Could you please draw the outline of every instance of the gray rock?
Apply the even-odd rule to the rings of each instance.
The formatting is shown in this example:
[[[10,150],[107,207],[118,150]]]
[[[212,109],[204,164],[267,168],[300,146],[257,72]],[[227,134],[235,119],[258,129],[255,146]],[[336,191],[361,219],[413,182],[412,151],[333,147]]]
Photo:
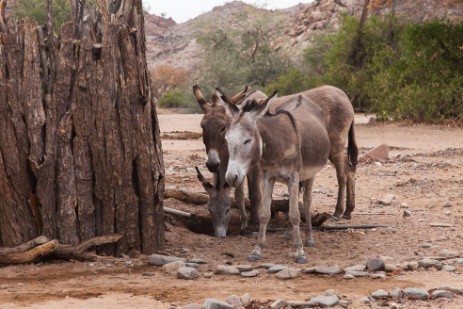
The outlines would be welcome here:
[[[185,262],[185,266],[195,268],[195,269],[199,268],[200,265],[196,263],[187,262],[186,264]]]
[[[411,217],[412,214],[411,211],[408,210],[404,210],[403,215],[402,214],[403,218]]]
[[[205,278],[210,278],[215,274],[212,272],[205,272],[204,275]]]
[[[340,299],[338,305],[339,305],[344,308],[349,308],[349,306],[352,302],[350,300],[344,299]]]
[[[252,270],[253,270],[253,266],[249,265],[236,265],[235,267],[241,272],[248,272]]]
[[[232,309],[235,307],[223,301],[218,300],[214,299],[206,299],[204,303],[201,308],[202,309]]]
[[[398,267],[396,265],[392,264],[386,263],[384,267],[384,270],[387,272],[392,272],[397,271]]]
[[[277,273],[289,267],[285,265],[281,265],[277,264],[278,265],[274,265],[269,268],[268,267],[268,272],[271,273]]]
[[[446,201],[443,205],[444,208],[452,207],[452,204],[448,201]]]
[[[255,277],[259,275],[260,274],[259,270],[256,269],[254,270],[243,272],[241,272],[241,276],[247,278]]]
[[[369,305],[371,304],[371,299],[368,297],[364,297],[360,299],[360,301],[362,304]]]
[[[188,280],[192,280],[197,278],[199,277],[199,273],[198,272],[195,268],[187,267],[182,267],[178,269],[177,274],[177,278],[182,279]]]
[[[338,294],[338,292],[334,289],[330,289],[326,290],[324,295],[327,296],[334,296]]]
[[[371,257],[372,258],[368,258],[366,266],[367,266],[368,271],[372,272],[384,270],[385,263],[383,259],[379,258]]]
[[[310,301],[288,301],[287,304],[288,307],[291,308],[311,308],[316,306],[317,304],[314,303]]]
[[[458,258],[454,260],[456,261],[455,262],[459,263],[459,264],[463,265],[463,258]]]
[[[307,267],[309,268],[305,268],[303,271],[303,273],[308,274],[315,274],[316,272],[316,267]]]
[[[201,305],[195,303],[193,304],[189,304],[185,306],[181,307],[181,309],[201,309]]]
[[[422,248],[431,248],[433,246],[432,243],[424,243],[419,246]]]
[[[345,274],[349,274],[355,277],[368,277],[370,274],[368,272],[364,271],[352,271],[348,273]]]
[[[344,271],[347,273],[353,271],[365,271],[366,267],[367,266],[363,264],[360,264],[356,265],[344,268]]]
[[[430,295],[429,295],[428,291],[423,289],[417,288],[405,288],[403,291],[405,297],[408,297],[409,299],[420,300],[428,300]]]
[[[239,275],[240,273],[240,271],[234,266],[222,265],[218,265],[216,269],[215,273],[219,275]]]
[[[238,295],[234,294],[226,298],[224,301],[229,304],[233,306],[234,307],[239,307],[243,306],[241,299]]]
[[[438,253],[439,256],[444,257],[448,259],[449,258],[455,258],[460,257],[460,253],[458,251],[446,249],[444,249]]]
[[[241,302],[244,307],[248,306],[251,302],[251,295],[248,293],[243,294],[240,298]]]
[[[456,271],[456,267],[455,267],[451,265],[443,265],[442,270],[443,271],[452,272]]]
[[[371,296],[372,297],[375,299],[386,299],[390,296],[389,293],[382,289],[379,289],[372,293]]]
[[[343,277],[344,279],[348,279],[349,280],[354,278],[354,275],[353,275],[349,273],[347,275],[346,273]]]
[[[459,295],[463,295],[463,288],[452,287],[448,286],[442,286],[437,289],[439,290],[444,290],[449,291],[455,294]]]
[[[403,298],[403,293],[401,289],[399,288],[394,288],[390,293],[391,296],[394,301],[400,302]]]
[[[453,299],[455,296],[455,294],[450,291],[444,290],[434,290],[431,294],[431,298],[433,299],[442,298]]]
[[[395,196],[392,194],[386,194],[380,201],[379,199],[379,203],[382,205],[386,205],[387,206],[392,204],[393,200],[395,200]]]
[[[185,265],[187,264],[183,261],[176,261],[166,264],[164,264],[161,269],[162,269],[162,271],[167,273],[171,275],[176,275],[178,271],[179,268],[187,266]]]
[[[270,308],[275,309],[277,309],[285,307],[287,305],[286,301],[279,299],[281,300],[277,300],[270,304]]]
[[[334,267],[316,267],[315,269],[315,273],[325,275],[332,275],[339,274],[343,271],[342,270],[341,268],[337,266],[332,266]]]
[[[392,302],[390,303],[389,304],[389,309],[395,309],[404,308],[402,307],[401,307],[398,303]]]
[[[311,297],[310,302],[318,304],[319,307],[323,308],[327,308],[332,307],[338,304],[339,300],[340,299],[336,296],[318,296],[313,298],[312,299]]]
[[[274,266],[275,266],[275,264],[269,263],[265,263],[261,264],[257,267],[260,268],[268,269],[270,268]]]
[[[442,265],[443,266],[441,262],[437,260],[428,258],[424,258],[424,259],[418,261],[419,267],[425,268],[425,269],[433,267],[434,268],[438,270],[442,269]]]
[[[300,276],[301,270],[296,268],[289,267],[285,269],[284,269],[277,273],[276,274],[276,278],[281,279],[291,279],[296,278]]]
[[[207,261],[204,260],[200,258],[193,258],[187,261],[187,263],[203,264],[207,264]]]
[[[418,262],[414,261],[410,261],[412,262],[407,262],[403,263],[401,267],[402,267],[403,270],[415,270],[419,268],[419,266]]]
[[[380,273],[376,273],[370,274],[369,278],[370,277],[372,279],[386,279],[386,274],[381,272]]]
[[[179,257],[162,255],[158,254],[154,254],[150,256],[149,255],[148,263],[152,265],[158,266],[162,266],[169,263],[177,261],[181,261],[185,262],[185,259]]]

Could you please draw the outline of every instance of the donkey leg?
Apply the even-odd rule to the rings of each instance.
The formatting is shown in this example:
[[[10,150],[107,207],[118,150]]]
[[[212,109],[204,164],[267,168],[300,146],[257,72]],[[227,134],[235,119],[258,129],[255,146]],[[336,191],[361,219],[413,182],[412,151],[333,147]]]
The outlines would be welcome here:
[[[346,200],[346,209],[342,217],[345,219],[351,219],[351,213],[354,211],[355,207],[355,171],[353,170],[349,170],[348,175],[347,181]]]
[[[268,179],[264,177],[262,181],[262,207],[260,213],[260,218],[258,239],[257,244],[255,248],[248,257],[248,261],[255,261],[260,259],[262,252],[262,248],[265,246],[267,226],[271,216],[271,202],[273,189],[275,181],[274,179]]]
[[[295,177],[288,181],[289,201],[289,219],[292,227],[294,247],[295,247],[295,259],[296,263],[304,264],[308,261],[304,253],[302,240],[301,239],[299,224],[300,224],[300,215],[298,202],[299,194],[299,177]]]
[[[336,206],[335,211],[333,215],[334,218],[339,219],[344,209],[344,202],[346,186],[347,176],[348,171],[347,170],[347,155],[344,148],[337,148],[331,147],[335,155],[330,155],[330,160],[335,167],[336,171],[336,175],[338,183],[338,192]],[[339,149],[339,151],[334,150]]]
[[[240,213],[241,231],[244,231],[247,227],[247,215],[245,207],[244,185],[244,181],[242,184],[235,188],[235,192],[234,194],[235,198],[235,202],[236,202],[239,208]]]
[[[261,170],[259,164],[255,164],[250,170],[247,176],[248,178],[248,190],[251,207],[251,214],[250,221],[251,225],[259,225],[259,212],[261,207],[262,199],[262,190],[261,183],[262,179]]]
[[[306,222],[306,226],[305,230],[306,240],[304,244],[307,247],[314,247],[315,245],[315,241],[313,240],[312,231],[312,222],[310,207],[311,209],[312,197],[312,190],[314,181],[314,177],[304,182],[304,187],[303,200]]]

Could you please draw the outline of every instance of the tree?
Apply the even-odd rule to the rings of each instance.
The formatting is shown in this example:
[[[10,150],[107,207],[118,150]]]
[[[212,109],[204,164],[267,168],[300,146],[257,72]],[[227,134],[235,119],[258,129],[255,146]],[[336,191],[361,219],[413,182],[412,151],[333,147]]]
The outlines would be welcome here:
[[[0,183],[0,246],[14,246],[42,234],[51,239],[56,238],[62,243],[73,244],[101,235],[120,233],[123,237],[116,247],[109,245],[102,250],[107,254],[152,253],[162,249],[164,242],[164,222],[163,212],[164,170],[156,109],[151,99],[149,75],[147,68],[143,13],[141,0],[119,0],[115,6],[107,10],[105,1],[98,1],[101,15],[98,21],[92,7],[85,7],[85,19],[79,10],[74,10],[75,16],[61,28],[58,44],[45,44],[45,37],[42,28],[29,19],[0,21]],[[57,39],[49,37],[48,42]]]
[[[169,90],[174,89],[183,84],[187,81],[188,73],[185,69],[179,68],[174,67],[166,64],[162,64],[151,70],[151,86],[152,92],[156,100],[159,101],[164,94]]]

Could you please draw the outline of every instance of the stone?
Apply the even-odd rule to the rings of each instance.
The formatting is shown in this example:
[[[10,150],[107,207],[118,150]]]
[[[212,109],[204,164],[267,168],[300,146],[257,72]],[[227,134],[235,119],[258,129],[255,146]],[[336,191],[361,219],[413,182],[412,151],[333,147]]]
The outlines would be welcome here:
[[[283,308],[288,305],[287,304],[286,301],[279,299],[281,300],[276,300],[269,305],[271,307],[269,308],[276,309]]]
[[[423,289],[417,288],[405,288],[403,291],[405,297],[415,300],[428,300],[430,295],[429,295],[428,291]]]
[[[365,271],[351,271],[348,273],[346,273],[346,275],[349,274],[355,277],[368,277],[369,275],[369,273]]]
[[[164,264],[161,269],[162,269],[162,271],[167,273],[171,275],[176,275],[179,268],[187,266],[185,265],[187,264],[183,261],[176,261],[166,264]]]
[[[412,213],[408,210],[404,210],[403,214],[403,218],[411,217]]]
[[[444,257],[448,259],[451,258],[455,258],[460,257],[460,253],[458,251],[446,249],[442,249],[438,254],[438,256]]]
[[[236,307],[240,307],[243,306],[241,299],[238,295],[234,294],[226,298],[224,301],[229,304],[236,308]]]
[[[372,149],[363,155],[359,160],[359,162],[384,161],[386,161],[389,157],[389,149],[388,145],[384,144],[382,144]]]
[[[368,297],[364,297],[360,299],[360,301],[362,304],[369,305],[371,304],[371,299]]]
[[[277,273],[289,267],[285,265],[281,265],[277,264],[278,265],[274,265],[269,268],[268,267],[268,272],[271,273]]]
[[[334,296],[338,294],[338,292],[334,289],[329,289],[325,291],[325,296]]]
[[[394,200],[395,200],[395,196],[392,194],[386,194],[380,201],[379,199],[379,203],[380,205],[384,205],[386,206],[391,205]]]
[[[442,298],[453,299],[455,296],[455,294],[450,291],[444,290],[434,290],[431,294],[431,298],[433,299]]]
[[[368,258],[366,266],[367,266],[368,271],[372,272],[384,270],[385,263],[383,259],[379,258],[375,258],[371,257],[373,258]]]
[[[454,225],[450,223],[440,222],[431,222],[430,225],[432,227],[442,227],[446,228],[453,227]]]
[[[206,278],[210,278],[215,274],[212,272],[206,272],[202,275]]]
[[[316,306],[316,304],[312,302],[308,301],[288,301],[287,304],[288,307],[291,308],[311,308]]]
[[[181,307],[181,309],[201,309],[201,305],[195,303],[193,304],[189,304],[185,306]]]
[[[223,301],[218,300],[214,299],[206,299],[204,303],[201,308],[202,309],[232,309],[235,307]]]
[[[274,266],[275,266],[275,264],[269,263],[265,263],[261,264],[257,267],[260,268],[268,269],[270,268]]]
[[[424,258],[424,259],[418,261],[419,267],[425,268],[425,269],[433,267],[434,268],[438,270],[442,269],[442,265],[443,266],[441,262],[437,260],[428,258]]]
[[[301,270],[296,268],[289,267],[287,268],[286,268],[277,273],[276,274],[276,278],[281,279],[291,279],[296,278],[300,276]]]
[[[386,279],[386,274],[384,273],[372,273],[374,274],[370,274],[370,278],[373,279]]]
[[[344,272],[348,273],[352,271],[365,271],[366,267],[366,265],[364,264],[360,264],[356,265],[344,268]]]
[[[315,274],[316,272],[316,267],[309,267],[305,269],[304,268],[303,273],[308,274]]]
[[[332,275],[339,274],[343,271],[342,270],[341,268],[337,266],[332,266],[334,267],[316,267],[315,269],[315,273],[325,275]]]
[[[444,290],[449,291],[455,294],[459,295],[463,295],[463,288],[452,287],[448,286],[442,286],[437,289],[439,290]]]
[[[456,261],[455,262],[459,263],[459,264],[463,265],[463,258],[458,258],[454,260]]]
[[[216,269],[215,273],[219,275],[239,275],[240,273],[240,272],[235,266],[223,265],[218,265]]]
[[[310,302],[317,304],[319,307],[324,308],[329,308],[334,306],[338,304],[339,300],[340,299],[336,296],[318,296],[310,299]]]
[[[448,201],[446,201],[443,205],[444,208],[452,207],[452,204]]]
[[[243,294],[240,298],[241,302],[244,307],[248,306],[251,302],[251,297],[250,293],[247,293]]]
[[[403,293],[401,289],[396,287],[397,288],[392,289],[392,291],[390,293],[391,296],[394,301],[400,302],[403,298]]]
[[[200,258],[193,258],[187,261],[187,263],[203,264],[207,264],[207,261],[204,260]]]
[[[179,257],[156,254],[154,254],[149,256],[148,263],[152,265],[158,266],[162,266],[169,263],[177,261],[181,261],[185,262],[185,259]]]
[[[241,272],[248,272],[252,270],[253,270],[253,266],[249,265],[236,265],[235,267]]]
[[[187,262],[186,264],[185,262],[185,266],[187,267],[191,267],[196,269],[199,268],[200,265],[196,263]]]
[[[258,276],[260,274],[259,270],[256,269],[254,270],[249,271],[241,272],[241,276],[245,278],[249,278]]]
[[[390,296],[389,293],[382,289],[379,289],[372,293],[371,296],[372,297],[375,299],[386,299]]]
[[[415,270],[419,268],[419,266],[418,262],[414,261],[410,261],[412,262],[406,262],[401,266],[403,270]]]
[[[177,274],[177,278],[187,280],[191,280],[195,279],[199,277],[199,273],[195,268],[187,267],[182,267],[178,269]]]
[[[349,308],[349,306],[350,306],[352,302],[350,300],[344,299],[340,299],[338,305],[339,305],[344,308]]]
[[[343,277],[344,279],[348,279],[349,280],[354,278],[354,275],[353,275],[349,273],[347,275],[346,273]]]
[[[424,243],[419,246],[422,248],[430,248],[434,245],[431,243]]]
[[[443,265],[442,270],[443,271],[452,272],[456,271],[456,267],[455,267],[451,265]]]
[[[398,267],[396,265],[392,264],[390,264],[386,263],[384,267],[384,271],[389,272],[394,272],[398,270]]]

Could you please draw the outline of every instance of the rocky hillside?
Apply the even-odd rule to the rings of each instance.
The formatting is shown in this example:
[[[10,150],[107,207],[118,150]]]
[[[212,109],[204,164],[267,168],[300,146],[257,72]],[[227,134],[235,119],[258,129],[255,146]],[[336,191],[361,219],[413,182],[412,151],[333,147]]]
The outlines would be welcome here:
[[[233,1],[212,10],[184,23],[178,24],[170,23],[167,27],[159,28],[154,32],[147,30],[148,54],[148,61],[151,67],[160,64],[167,64],[192,70],[195,66],[200,65],[203,59],[204,51],[203,47],[197,43],[197,37],[212,29],[222,28],[240,33],[257,22],[271,23],[272,30],[269,35],[275,49],[279,48],[285,50],[295,64],[301,61],[303,50],[309,46],[319,34],[338,30],[341,14],[361,16],[364,0],[317,0],[312,2],[281,10],[267,10],[257,8],[239,1]],[[463,4],[455,4],[446,6],[434,0],[397,0],[396,13],[398,17],[419,22],[427,21],[438,18],[447,18],[451,20],[461,20],[463,13]],[[377,15],[385,14],[390,12],[390,7],[382,7],[369,13]]]

